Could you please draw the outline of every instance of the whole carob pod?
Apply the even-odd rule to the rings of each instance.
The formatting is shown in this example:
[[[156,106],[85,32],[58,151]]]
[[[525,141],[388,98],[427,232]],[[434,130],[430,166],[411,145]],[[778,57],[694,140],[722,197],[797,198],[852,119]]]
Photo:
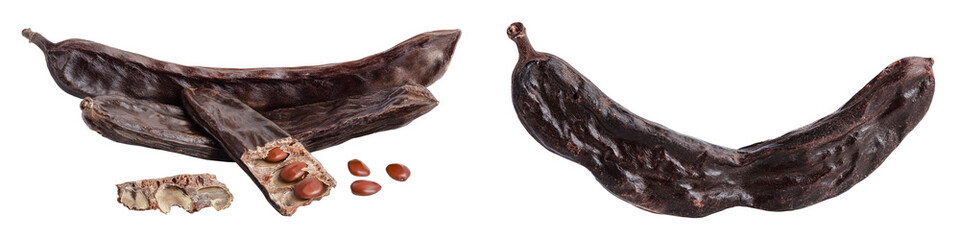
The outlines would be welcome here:
[[[210,89],[196,89],[188,88],[183,90],[184,111],[200,126],[212,136],[241,167],[259,187],[267,199],[281,215],[290,216],[301,206],[307,205],[328,195],[337,183],[304,146],[278,126],[236,98]]]
[[[933,59],[916,57],[903,58],[888,66],[837,111],[813,123],[774,139],[761,142],[738,149],[725,148],[679,133],[635,115],[608,97],[590,81],[559,57],[534,50],[521,23],[513,23],[506,32],[519,48],[519,59],[512,76],[512,96],[515,109],[522,125],[540,144],[552,152],[586,167],[607,190],[621,199],[645,210],[657,213],[688,217],[703,217],[730,207],[743,206],[775,211],[792,210],[812,205],[843,193],[874,171],[924,116],[933,98],[935,84],[932,69]]]
[[[384,89],[410,84],[428,86],[440,78],[446,70],[460,36],[460,30],[443,30],[424,33],[411,38],[386,51],[354,61],[314,66],[239,69],[186,66],[154,59],[83,39],[71,39],[54,43],[30,29],[23,29],[22,35],[38,46],[45,55],[49,71],[60,88],[70,94],[80,98],[103,96],[119,96],[152,101],[165,104],[177,105],[181,104],[180,91],[184,88],[210,88],[235,97],[257,111],[263,111],[333,100],[375,92]]]

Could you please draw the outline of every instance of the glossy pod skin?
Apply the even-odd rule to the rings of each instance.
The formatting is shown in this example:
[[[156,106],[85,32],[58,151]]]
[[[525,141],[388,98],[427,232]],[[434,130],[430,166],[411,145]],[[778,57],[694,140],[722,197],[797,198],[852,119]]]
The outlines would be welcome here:
[[[350,139],[381,131],[402,127],[436,107],[438,102],[426,88],[418,85],[405,85],[386,89],[371,94],[355,96],[344,99],[303,105],[295,107],[268,111],[262,114],[299,141],[310,151],[315,151],[342,143]],[[84,120],[89,127],[109,139],[119,142],[179,153],[199,158],[222,161],[233,161],[211,137],[185,114],[180,106],[162,104],[150,101],[114,96],[103,96],[84,99],[81,104]]]
[[[21,34],[41,49],[45,55],[49,71],[60,88],[71,95],[81,98],[104,96],[117,96],[146,100],[173,105],[181,105],[180,91],[184,88],[210,88],[236,97],[255,110],[262,112],[275,109],[294,107],[306,104],[340,99],[407,84],[428,86],[441,77],[447,68],[460,35],[460,30],[445,30],[429,32],[417,35],[386,51],[357,60],[343,63],[297,67],[236,69],[187,66],[161,61],[87,40],[71,39],[54,43],[27,28]]]
[[[531,45],[522,24],[516,22],[507,29],[508,36],[517,44],[520,56],[512,77],[512,99],[520,121],[531,136],[547,149],[587,168],[604,188],[621,199],[647,211],[685,217],[703,217],[730,207],[743,206],[775,211],[792,210],[812,205],[843,193],[875,170],[924,116],[932,100],[935,84],[931,68],[933,62],[930,58],[908,57],[891,64],[835,112],[811,124],[776,138],[737,149],[726,148],[675,132],[661,125],[635,115],[608,97],[574,68],[556,56],[535,51]]]
[[[211,89],[196,89],[188,88],[183,90],[184,110],[193,120],[213,137],[253,180],[271,204],[281,215],[288,216],[294,214],[298,207],[307,205],[328,195],[335,186],[336,182],[306,148],[273,122],[239,100]]]

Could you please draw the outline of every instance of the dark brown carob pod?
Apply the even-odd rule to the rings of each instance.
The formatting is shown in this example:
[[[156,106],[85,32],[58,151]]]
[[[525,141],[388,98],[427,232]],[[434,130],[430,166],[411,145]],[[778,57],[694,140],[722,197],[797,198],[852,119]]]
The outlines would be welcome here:
[[[256,111],[264,111],[344,98],[407,84],[428,86],[441,77],[447,68],[460,35],[460,30],[445,30],[423,33],[402,42],[389,50],[354,61],[324,65],[278,68],[261,68],[241,69],[186,66],[157,60],[138,54],[121,50],[87,40],[71,39],[55,43],[29,29],[24,29],[21,34],[41,49],[46,57],[48,68],[55,81],[63,91],[80,98],[103,96],[120,96],[174,105],[180,105],[180,90],[184,88],[210,88],[236,97]]]
[[[212,136],[254,181],[274,208],[282,215],[289,216],[296,212],[298,207],[307,205],[328,195],[337,183],[304,146],[271,121],[237,99],[210,89],[196,89],[188,88],[183,90],[184,111],[200,126]],[[287,181],[281,178],[281,172],[285,167],[299,163],[306,165],[296,169],[305,172],[292,181]]]
[[[515,109],[524,128],[544,147],[587,168],[607,190],[621,199],[651,212],[688,217],[703,217],[730,207],[743,206],[775,211],[792,210],[812,205],[843,193],[875,170],[922,118],[929,107],[933,97],[935,84],[932,72],[933,59],[916,57],[904,58],[888,66],[837,111],[811,124],[774,139],[761,142],[738,149],[725,148],[679,133],[635,115],[608,97],[591,82],[559,57],[533,50],[522,23],[514,23],[507,30],[508,36],[518,45],[519,59],[512,76],[512,96]]]
[[[300,142],[310,151],[315,151],[342,143],[350,139],[381,131],[402,127],[431,110],[439,103],[426,88],[418,85],[405,85],[378,91],[370,94],[354,96],[342,99],[268,111],[262,114],[279,126]],[[214,140],[185,114],[180,106],[171,105],[117,96],[102,96],[83,99],[81,106],[84,120],[91,129],[114,141],[179,153],[199,158],[223,161],[233,161]]]

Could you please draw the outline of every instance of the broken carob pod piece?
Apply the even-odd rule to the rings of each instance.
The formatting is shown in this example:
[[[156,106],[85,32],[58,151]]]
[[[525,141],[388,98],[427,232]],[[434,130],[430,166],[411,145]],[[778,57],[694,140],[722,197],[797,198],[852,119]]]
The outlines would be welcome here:
[[[218,211],[229,207],[234,197],[225,185],[217,180],[215,175],[209,174],[186,174],[162,178],[141,180],[122,183],[116,185],[118,189],[118,202],[131,210],[150,210],[157,209],[166,214],[170,211],[171,206],[179,206],[191,214],[207,207],[212,207]]]
[[[935,84],[931,68],[934,61],[928,58],[908,57],[895,62],[887,67],[837,111],[811,124],[774,139],[761,142],[739,149],[729,149],[678,133],[634,114],[611,99],[569,64],[554,55],[535,51],[531,45],[522,24],[514,23],[506,31],[519,49],[519,60],[512,76],[512,96],[515,109],[522,125],[540,144],[552,152],[586,167],[607,190],[621,199],[645,210],[657,213],[688,217],[703,217],[730,207],[743,206],[776,211],[792,210],[812,205],[843,193],[874,171],[924,116],[932,100]]]
[[[426,88],[418,85],[405,85],[386,89],[370,94],[354,96],[349,98],[269,111],[262,114],[299,141],[310,151],[315,151],[342,143],[350,139],[381,131],[399,128],[428,112],[439,103]],[[116,96],[102,96],[84,99],[81,104],[84,120],[89,127],[109,139],[123,143],[142,146],[179,153],[200,158],[224,161],[233,161],[213,139],[205,131],[194,124],[179,106],[165,104]]]
[[[278,126],[237,99],[210,89],[196,89],[188,88],[183,91],[184,110],[193,120],[210,134],[243,169],[259,187],[269,202],[281,215],[290,216],[300,207],[327,196],[336,185],[335,181],[307,149]],[[303,171],[302,175],[293,180],[289,172],[292,165],[302,165],[296,170]]]
[[[460,36],[460,30],[441,30],[419,34],[383,52],[353,61],[335,64],[280,68],[258,68],[242,69],[187,66],[161,61],[87,40],[71,39],[54,43],[30,29],[23,29],[22,35],[38,46],[45,55],[49,71],[60,88],[71,95],[81,98],[112,95],[152,101],[165,104],[180,105],[180,89],[201,87],[210,88],[237,98],[255,110],[261,111],[299,106],[305,104],[341,99],[351,96],[366,94],[384,89],[408,84],[428,86],[440,78],[446,71]]]

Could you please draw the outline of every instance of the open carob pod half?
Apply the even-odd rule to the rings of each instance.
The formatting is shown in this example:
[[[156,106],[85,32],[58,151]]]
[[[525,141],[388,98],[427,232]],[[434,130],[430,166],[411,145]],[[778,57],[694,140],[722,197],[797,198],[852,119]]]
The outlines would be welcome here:
[[[298,207],[307,205],[328,195],[337,183],[302,144],[273,122],[245,104],[238,99],[211,89],[199,89],[187,88],[183,90],[184,111],[217,141],[251,178],[261,190],[272,206],[282,215],[289,216],[296,212]]]
[[[733,206],[744,206],[773,211],[792,210],[812,205],[843,193],[872,173],[923,118],[932,101],[935,84],[931,58],[913,57],[903,58],[889,65],[835,112],[813,123],[776,138],[737,149],[722,147],[674,131],[636,115],[605,95],[598,87],[561,58],[534,50],[521,23],[513,23],[507,30],[508,37],[515,42],[519,51],[519,58],[512,76],[512,98],[517,115],[528,133],[548,150],[587,168],[607,191],[623,200],[650,212],[689,217],[703,217]]]
[[[433,109],[439,103],[425,87],[418,85],[404,85],[385,89],[368,94],[353,96],[347,98],[267,111],[262,114],[303,144],[310,151],[315,151],[339,144],[353,138],[373,133],[402,127]],[[223,161],[233,161],[226,153],[223,148],[185,114],[180,106],[164,104],[146,100],[133,99],[119,96],[101,96],[84,99],[81,104],[84,120],[89,127],[107,138],[118,142],[148,147],[187,155],[200,158]]]

